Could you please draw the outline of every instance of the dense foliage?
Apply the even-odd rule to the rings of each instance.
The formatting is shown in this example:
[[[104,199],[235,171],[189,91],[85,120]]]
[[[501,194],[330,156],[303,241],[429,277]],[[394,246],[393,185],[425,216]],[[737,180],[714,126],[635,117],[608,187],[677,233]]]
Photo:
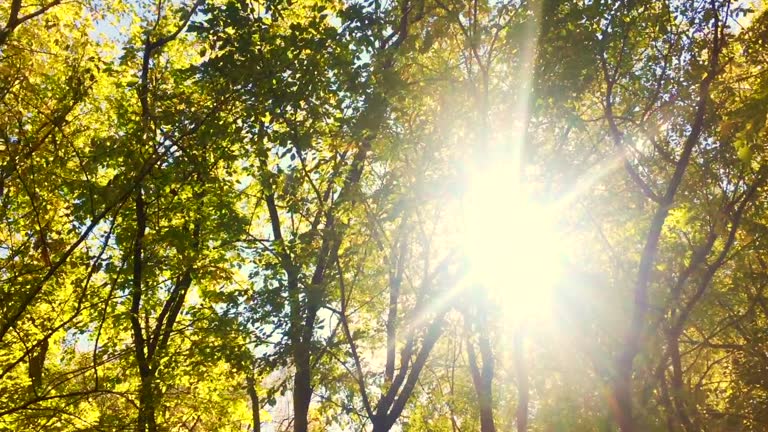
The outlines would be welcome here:
[[[768,431],[768,14],[758,1],[354,0],[6,0],[0,3],[0,430],[15,431],[443,431]],[[499,170],[508,172],[479,192],[493,203],[472,219],[465,208],[479,203],[476,178]],[[533,204],[556,215],[551,234],[519,215]],[[552,290],[543,314],[525,313],[533,293]]]

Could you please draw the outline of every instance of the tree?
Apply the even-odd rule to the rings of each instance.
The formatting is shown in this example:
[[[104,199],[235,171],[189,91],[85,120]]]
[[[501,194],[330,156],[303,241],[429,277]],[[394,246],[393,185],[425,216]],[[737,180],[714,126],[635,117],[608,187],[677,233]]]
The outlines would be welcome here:
[[[257,431],[261,430],[484,431],[760,431],[768,424],[765,344],[766,308],[766,100],[765,47],[768,19],[763,5],[726,1],[609,2],[402,0],[395,1],[267,0],[40,2],[9,0],[0,11],[0,430]],[[560,253],[524,276],[521,265],[546,246]],[[550,293],[539,317],[521,309],[542,289]],[[501,204],[472,219],[473,193]],[[513,171],[478,190],[479,177],[504,169]],[[534,208],[547,210],[528,219],[517,216]]]

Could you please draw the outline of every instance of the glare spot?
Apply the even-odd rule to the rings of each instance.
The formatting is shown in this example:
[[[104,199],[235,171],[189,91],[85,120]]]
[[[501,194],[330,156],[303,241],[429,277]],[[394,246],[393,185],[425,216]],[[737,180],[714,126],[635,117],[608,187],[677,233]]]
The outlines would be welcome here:
[[[553,289],[561,275],[564,249],[562,238],[557,229],[556,216],[551,209],[537,202],[521,185],[514,169],[508,165],[498,164],[475,172],[470,175],[463,199],[464,247],[470,266],[470,281],[480,289],[488,292],[493,302],[503,309],[504,314],[514,321],[545,318],[550,308]]]

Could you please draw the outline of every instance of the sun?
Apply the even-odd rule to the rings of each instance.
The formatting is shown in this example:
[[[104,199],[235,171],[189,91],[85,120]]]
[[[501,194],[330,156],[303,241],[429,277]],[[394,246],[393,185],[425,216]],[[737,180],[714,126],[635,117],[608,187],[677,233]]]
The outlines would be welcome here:
[[[546,316],[551,308],[553,287],[561,277],[564,252],[563,237],[557,227],[557,216],[555,208],[538,203],[520,181],[518,172],[509,165],[499,163],[473,171],[464,190],[462,203],[463,225],[463,248],[469,261],[471,282],[490,295],[491,300],[500,306],[504,314],[514,321],[538,319]]]

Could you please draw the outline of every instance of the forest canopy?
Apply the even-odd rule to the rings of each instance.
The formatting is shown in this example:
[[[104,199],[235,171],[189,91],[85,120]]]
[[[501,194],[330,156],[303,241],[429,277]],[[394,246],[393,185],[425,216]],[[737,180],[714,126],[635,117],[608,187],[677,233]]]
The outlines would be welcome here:
[[[275,431],[759,432],[768,429],[768,13],[762,0],[5,0],[0,3],[0,431]]]

